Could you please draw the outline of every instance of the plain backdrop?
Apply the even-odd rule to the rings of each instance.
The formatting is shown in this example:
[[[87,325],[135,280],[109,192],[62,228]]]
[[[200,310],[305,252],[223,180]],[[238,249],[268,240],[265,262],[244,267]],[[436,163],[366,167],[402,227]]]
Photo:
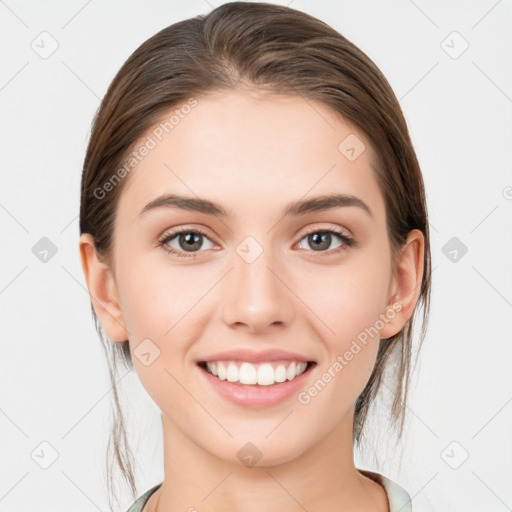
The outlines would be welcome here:
[[[365,51],[387,77],[401,103],[424,175],[431,225],[433,265],[433,294],[429,329],[411,386],[406,435],[397,449],[388,444],[377,411],[370,424],[376,452],[356,453],[358,466],[377,470],[405,486],[412,498],[414,512],[512,511],[512,387],[511,382],[512,344],[512,153],[512,4],[510,0],[453,1],[395,0],[386,2],[346,0],[289,0],[278,3],[302,10],[324,20]],[[0,290],[0,512],[43,512],[108,510],[103,468],[112,394],[105,358],[93,326],[89,300],[78,252],[78,218],[81,169],[93,116],[112,78],[129,55],[148,37],[174,22],[208,12],[221,3],[213,0],[152,0],[135,2],[86,0],[34,1],[0,0],[0,139],[1,143],[0,228],[1,241]],[[132,372],[121,381],[129,404],[130,433],[136,446],[139,495],[163,479],[161,425],[158,410]],[[124,512],[132,502],[127,491],[119,512]]]

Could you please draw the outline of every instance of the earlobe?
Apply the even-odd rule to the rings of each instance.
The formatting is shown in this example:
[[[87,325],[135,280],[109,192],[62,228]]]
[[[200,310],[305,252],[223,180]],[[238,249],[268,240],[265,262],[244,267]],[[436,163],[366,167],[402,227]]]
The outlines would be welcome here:
[[[108,264],[99,258],[95,248],[94,240],[91,235],[87,233],[83,233],[80,237],[80,251],[82,267],[91,299],[94,309],[100,320],[104,332],[112,341],[127,341],[128,335],[119,303],[117,289],[112,270]]]
[[[406,240],[400,251],[399,260],[397,264],[396,274],[394,277],[394,286],[393,295],[386,306],[386,310],[384,314],[387,320],[386,324],[381,331],[380,338],[387,339],[401,331],[413,314],[418,299],[423,278],[424,266],[424,237],[422,232],[416,229],[410,231]]]

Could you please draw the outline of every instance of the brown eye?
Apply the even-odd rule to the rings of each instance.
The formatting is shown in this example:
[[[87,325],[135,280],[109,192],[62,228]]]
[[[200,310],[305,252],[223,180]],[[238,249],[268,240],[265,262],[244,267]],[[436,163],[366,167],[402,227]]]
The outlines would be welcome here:
[[[335,230],[316,230],[307,234],[301,241],[306,240],[308,245],[316,252],[322,252],[335,253],[347,247],[353,246],[355,243],[354,239],[346,234]],[[332,247],[332,242],[338,240],[338,244]]]
[[[201,252],[200,249],[204,247],[205,243],[204,242],[205,238],[213,247],[213,244],[202,231],[195,229],[178,229],[166,235],[158,244],[162,246],[170,253],[179,256],[190,257],[194,257],[196,252]],[[172,241],[175,245],[170,245]],[[212,247],[206,247],[207,249]],[[189,255],[185,253],[190,253]]]
[[[194,233],[190,232],[192,233],[180,234],[178,236],[178,245],[186,251],[192,251],[200,249],[202,245],[202,234]]]

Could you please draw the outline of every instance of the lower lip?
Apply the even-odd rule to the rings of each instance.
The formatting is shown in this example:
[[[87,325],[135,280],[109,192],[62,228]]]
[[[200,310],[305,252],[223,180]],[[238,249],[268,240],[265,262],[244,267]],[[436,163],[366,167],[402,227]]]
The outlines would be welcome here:
[[[298,393],[304,386],[312,370],[317,364],[311,364],[304,373],[290,381],[286,381],[282,383],[276,383],[270,386],[252,385],[246,385],[238,383],[233,383],[226,380],[221,380],[198,365],[198,367],[201,373],[217,392],[235,404],[246,407],[269,407],[285,400]]]

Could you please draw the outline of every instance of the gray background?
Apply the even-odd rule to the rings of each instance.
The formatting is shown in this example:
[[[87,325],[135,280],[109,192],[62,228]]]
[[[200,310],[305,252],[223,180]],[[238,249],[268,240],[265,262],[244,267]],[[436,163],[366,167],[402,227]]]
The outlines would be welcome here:
[[[400,100],[425,177],[432,232],[433,284],[431,322],[411,388],[406,435],[397,449],[387,443],[377,409],[372,421],[377,457],[356,453],[358,467],[376,468],[405,487],[413,499],[413,511],[512,511],[511,475],[512,457],[511,315],[512,311],[512,172],[510,148],[512,127],[512,0],[452,1],[288,1],[278,2],[308,12],[329,23],[368,54],[385,74]],[[2,143],[0,205],[1,264],[0,269],[1,352],[0,363],[0,512],[85,510],[107,510],[103,470],[111,394],[105,358],[93,326],[78,250],[78,218],[80,173],[92,118],[114,74],[137,46],[160,29],[176,21],[207,12],[221,3],[212,0],[127,2],[90,0],[31,2],[0,0],[0,139]],[[162,480],[160,417],[155,406],[132,372],[123,377],[124,395],[130,402],[131,436],[136,446],[140,493]],[[132,504],[128,492],[120,512]]]

